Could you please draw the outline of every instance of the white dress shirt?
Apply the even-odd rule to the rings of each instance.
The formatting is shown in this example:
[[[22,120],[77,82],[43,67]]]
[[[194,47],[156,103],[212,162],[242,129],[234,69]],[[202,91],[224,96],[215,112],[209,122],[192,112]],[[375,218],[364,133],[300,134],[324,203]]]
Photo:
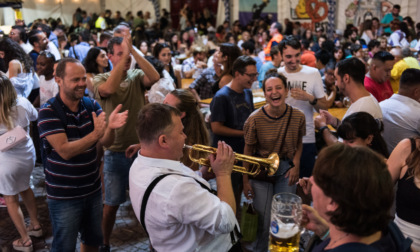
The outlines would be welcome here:
[[[145,224],[150,237],[151,243],[155,250],[160,251],[227,251],[232,247],[230,233],[238,223],[232,209],[226,202],[222,202],[219,198],[200,186],[193,178],[198,180],[210,188],[209,184],[188,167],[177,161],[144,157],[139,153],[131,168],[129,176],[130,196],[134,212],[139,220],[142,200],[146,189],[153,180],[160,175],[168,173],[176,173],[186,175],[194,178],[175,175],[169,175],[159,182],[150,194],[145,213]]]

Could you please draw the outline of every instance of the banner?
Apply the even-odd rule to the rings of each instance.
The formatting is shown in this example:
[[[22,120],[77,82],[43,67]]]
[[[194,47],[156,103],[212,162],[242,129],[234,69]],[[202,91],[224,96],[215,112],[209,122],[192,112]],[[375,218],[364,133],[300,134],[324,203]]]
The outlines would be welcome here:
[[[245,26],[251,22],[260,18],[264,18],[264,19],[271,16],[271,21],[277,21],[277,0],[239,0],[239,20],[242,26]],[[267,14],[271,14],[270,16]]]

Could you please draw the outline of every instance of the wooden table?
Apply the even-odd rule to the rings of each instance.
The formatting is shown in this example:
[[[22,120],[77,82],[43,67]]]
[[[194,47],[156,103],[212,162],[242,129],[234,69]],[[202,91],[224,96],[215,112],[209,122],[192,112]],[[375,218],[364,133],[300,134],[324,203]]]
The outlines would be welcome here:
[[[252,89],[253,97],[254,108],[257,109],[265,105],[266,103],[266,102],[262,89]],[[213,98],[209,98],[207,99],[201,100],[200,103],[209,105],[211,103],[212,99]]]
[[[328,109],[328,112],[333,116],[339,119],[341,121],[348,109],[349,108],[345,107],[343,108],[332,108]],[[330,125],[328,125],[328,127],[330,130],[335,132],[337,130]],[[319,115],[319,113],[314,113],[313,119],[314,118]]]
[[[342,119],[347,111],[349,109],[346,107],[342,108],[332,108],[328,109],[328,112],[333,116],[339,119],[339,120],[343,120]]]
[[[183,86],[180,86],[184,89],[185,89],[189,88],[190,84],[195,80],[192,78],[182,78],[181,81],[182,82],[181,85]]]

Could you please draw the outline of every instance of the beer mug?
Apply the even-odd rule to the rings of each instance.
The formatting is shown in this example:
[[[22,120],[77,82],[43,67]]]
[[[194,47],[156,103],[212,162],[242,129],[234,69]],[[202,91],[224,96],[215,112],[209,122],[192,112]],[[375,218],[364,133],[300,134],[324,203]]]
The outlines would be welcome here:
[[[302,201],[300,197],[294,194],[288,193],[279,193],[273,196],[271,214],[270,234],[269,241],[269,252],[299,252],[299,244],[301,229],[300,225],[302,216]]]

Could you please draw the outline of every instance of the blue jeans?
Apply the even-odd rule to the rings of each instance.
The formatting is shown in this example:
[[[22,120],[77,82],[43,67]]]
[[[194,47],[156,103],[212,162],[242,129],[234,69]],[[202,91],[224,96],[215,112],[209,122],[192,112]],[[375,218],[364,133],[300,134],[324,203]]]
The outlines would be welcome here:
[[[80,231],[82,243],[89,246],[98,247],[102,244],[103,238],[101,226],[102,218],[102,207],[103,209],[101,190],[93,194],[81,199],[61,200],[47,199],[53,231],[53,240],[50,252],[74,252],[76,248],[77,236]]]
[[[280,162],[280,166],[276,174],[284,174],[281,176],[277,176],[274,183],[252,179],[250,181],[254,194],[253,205],[258,214],[258,222],[257,237],[255,241],[251,244],[252,248],[252,251],[268,251],[269,227],[270,227],[271,209],[272,199],[274,195],[278,193],[283,192],[296,193],[296,185],[288,186],[289,179],[285,177],[285,171],[290,167],[289,160],[283,161]]]
[[[299,176],[300,178],[305,177],[310,177],[312,174],[316,156],[317,156],[317,151],[316,144],[314,143],[304,143],[301,157],[300,162],[300,172]]]
[[[128,188],[129,183],[128,179],[129,175],[129,171],[133,162],[136,157],[130,158],[125,158],[125,152],[117,152],[106,150],[104,154],[104,170],[103,168],[104,180],[105,196],[104,203],[109,206],[118,206],[126,201],[126,191]]]

